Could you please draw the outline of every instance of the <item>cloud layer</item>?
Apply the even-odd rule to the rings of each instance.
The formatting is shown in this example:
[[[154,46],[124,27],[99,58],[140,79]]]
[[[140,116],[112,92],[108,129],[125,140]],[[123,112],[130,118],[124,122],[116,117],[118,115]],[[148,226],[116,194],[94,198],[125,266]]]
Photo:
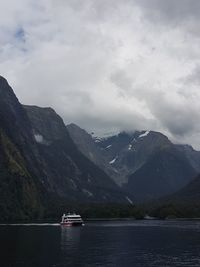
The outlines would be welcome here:
[[[15,3],[10,0],[0,4],[0,74],[8,79],[22,103],[44,106],[51,106],[63,117],[66,124],[72,122],[76,123],[87,130],[99,133],[124,130],[151,129],[165,132],[174,142],[189,143],[196,148],[200,149],[200,56],[199,42],[200,38],[200,2],[196,0],[69,0],[42,0],[38,1],[30,0],[20,0]]]

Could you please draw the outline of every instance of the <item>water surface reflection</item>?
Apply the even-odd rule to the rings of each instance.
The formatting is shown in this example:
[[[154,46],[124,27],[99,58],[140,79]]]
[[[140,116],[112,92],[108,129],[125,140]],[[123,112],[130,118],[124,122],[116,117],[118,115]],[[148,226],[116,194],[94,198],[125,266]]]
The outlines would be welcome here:
[[[129,222],[104,222],[88,223],[83,227],[62,227],[58,225],[49,225],[41,226],[31,225],[27,226],[23,225],[19,226],[0,226],[0,267],[47,267],[84,266],[89,267],[98,266],[115,267],[113,266],[140,267],[186,266],[191,267],[200,266],[200,221],[177,221],[171,222],[157,221],[151,222],[139,221]]]
[[[82,227],[71,227],[61,226],[61,244],[60,242],[61,248],[61,252],[62,260],[66,263],[71,266],[75,266],[77,264],[77,260],[79,261],[78,257],[79,255],[80,243],[81,233]]]

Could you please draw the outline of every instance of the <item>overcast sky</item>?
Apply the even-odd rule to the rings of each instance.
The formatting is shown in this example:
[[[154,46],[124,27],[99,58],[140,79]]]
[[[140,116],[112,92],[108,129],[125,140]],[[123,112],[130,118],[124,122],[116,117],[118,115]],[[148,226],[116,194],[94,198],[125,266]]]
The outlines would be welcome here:
[[[173,141],[192,144],[195,148],[200,149],[200,0],[194,0],[28,0],[0,0],[0,74],[7,78],[21,102],[25,104],[35,104],[41,106],[51,106],[62,116],[66,124],[73,122],[89,131],[93,131],[98,133],[126,130],[157,130],[167,134]]]

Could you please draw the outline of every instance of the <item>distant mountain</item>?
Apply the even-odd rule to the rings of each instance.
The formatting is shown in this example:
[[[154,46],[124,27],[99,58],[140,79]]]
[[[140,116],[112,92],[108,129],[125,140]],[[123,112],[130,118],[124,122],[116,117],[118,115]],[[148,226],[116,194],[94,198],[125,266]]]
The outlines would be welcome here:
[[[145,203],[145,208],[147,213],[154,217],[163,218],[200,218],[200,174],[199,174],[189,183],[187,185],[176,192],[172,194],[162,197],[157,200],[154,200],[150,202]]]
[[[104,171],[99,168],[80,152],[70,137],[66,128],[62,120],[52,108],[41,108],[34,106],[21,106],[13,91],[4,78],[0,76],[0,201],[0,216],[2,220],[34,218],[42,217],[50,199],[61,199],[67,203],[71,202],[92,203],[129,203],[127,196],[123,194],[121,190]]]
[[[194,205],[195,206],[199,206],[200,202],[200,175],[198,175],[188,184],[180,190],[166,198],[162,200],[164,204],[164,202],[168,202],[181,204],[186,206],[190,206]]]
[[[176,145],[176,148],[187,158],[191,165],[196,171],[196,172],[200,173],[200,151],[198,151],[194,150],[192,146],[188,145]]]
[[[94,138],[83,130],[77,126],[73,125],[67,127],[71,137],[77,145],[80,151],[102,168],[111,176],[116,183],[123,187],[123,189],[135,196],[137,200],[142,201],[167,195],[172,193],[180,189],[190,182],[198,172],[200,167],[200,152],[194,150],[190,147],[186,145],[175,145],[164,135],[158,132],[150,131],[123,132],[116,135],[105,138]]]
[[[143,166],[151,156],[159,150],[163,148],[171,146],[171,143],[168,138],[160,133],[151,131],[137,131],[132,133],[122,132],[117,135],[107,138],[100,140],[96,143],[101,149],[104,156],[112,167],[113,167],[120,173],[121,179],[121,183],[127,183],[129,175],[133,174],[135,172]]]
[[[147,132],[139,132],[129,133],[123,132],[116,135],[104,138],[94,138],[84,130],[74,124],[67,125],[67,128],[71,137],[76,144],[80,151],[96,164],[105,170],[114,180],[117,184],[121,185],[127,182],[128,176],[133,173],[142,166],[151,155],[155,152],[157,148],[160,148],[162,143],[164,146],[168,146],[172,143],[163,135],[159,133],[152,132],[148,137],[144,139],[143,136],[147,135]]]
[[[187,184],[193,179],[196,174],[195,170],[192,167],[184,156],[172,147],[162,150],[158,151],[153,155],[149,159],[141,168],[131,175],[129,176],[128,183],[124,186],[127,190],[132,192],[136,198],[141,201],[148,200],[170,194],[178,190],[183,187]]]
[[[70,124],[66,126],[70,136],[76,145],[79,150],[90,160],[102,169],[111,177],[112,177],[115,182],[120,184],[121,175],[118,172],[118,171],[109,164],[109,161],[106,156],[105,156],[101,147],[97,146],[92,136],[75,124]]]

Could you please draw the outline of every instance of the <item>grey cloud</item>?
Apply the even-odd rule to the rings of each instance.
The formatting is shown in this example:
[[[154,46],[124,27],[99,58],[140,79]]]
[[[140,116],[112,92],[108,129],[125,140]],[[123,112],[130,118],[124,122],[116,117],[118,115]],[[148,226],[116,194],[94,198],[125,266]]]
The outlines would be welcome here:
[[[148,107],[149,111],[159,123],[164,130],[168,132],[177,137],[186,136],[196,131],[196,132],[200,131],[200,125],[196,122],[200,121],[200,116],[198,98],[193,99],[194,90],[188,89],[188,87],[177,90],[176,94],[170,94],[165,92],[165,90],[149,88],[145,85],[141,87],[135,87],[134,89],[134,84],[130,77],[129,78],[124,70],[117,70],[111,77],[111,81],[115,83],[118,87],[120,93],[123,97],[129,95],[129,97],[133,96],[138,99],[145,102],[146,106]],[[195,73],[187,78],[187,81],[196,82],[200,83],[199,76],[199,70],[196,69]],[[156,125],[154,122],[154,128]]]
[[[149,107],[152,113],[159,120],[161,125],[165,129],[177,138],[182,136],[183,137],[191,134],[194,132],[200,132],[200,127],[199,123],[200,119],[199,106],[197,101],[195,101],[191,98],[186,98],[177,94],[172,94],[161,92],[156,95],[152,94],[151,98],[148,102]]]
[[[117,69],[119,70],[115,70],[115,72],[111,74],[110,78],[111,82],[115,84],[117,86],[119,93],[120,96],[125,97],[128,93],[132,91],[133,79],[133,77],[128,77],[128,76],[125,70],[121,69]]]
[[[192,84],[199,86],[200,86],[200,65],[196,65],[198,66],[195,66],[194,70],[184,79],[184,82],[188,83],[189,87]]]
[[[163,126],[164,127],[173,134],[176,135],[183,136],[191,133],[195,130],[196,126],[196,122],[199,121],[200,117],[196,110],[190,109],[189,110],[188,106],[182,107],[174,106],[160,100],[158,100],[158,101],[152,110],[152,111],[160,121]]]
[[[66,124],[73,122],[88,130],[100,133],[111,131],[152,129],[161,131],[169,135],[172,140],[188,142],[199,148],[198,139],[200,131],[199,103],[200,99],[199,86],[199,69],[200,63],[199,40],[199,12],[200,2],[192,0],[93,0],[68,0],[48,1],[20,0],[15,3],[11,0],[0,4],[0,73],[8,79],[22,103],[44,106],[52,106],[64,119]]]
[[[126,130],[127,131],[142,130],[147,129],[151,129],[155,123],[154,121],[149,120],[140,114],[135,113],[134,115],[130,112],[122,110],[111,110],[101,111],[98,115],[92,108],[88,107],[88,109],[81,113],[75,115],[73,119],[73,123],[74,122],[83,128],[88,130],[89,132],[93,132],[93,131],[98,135],[102,136],[107,132],[117,132]],[[68,119],[67,117],[67,121],[69,121]]]
[[[198,20],[200,19],[199,17],[200,3],[198,0],[146,0],[136,0],[137,4],[144,8],[145,12],[156,19],[156,18],[162,20],[162,19],[167,20],[170,24],[170,20],[176,21],[177,22],[181,22],[189,19],[194,18]]]

